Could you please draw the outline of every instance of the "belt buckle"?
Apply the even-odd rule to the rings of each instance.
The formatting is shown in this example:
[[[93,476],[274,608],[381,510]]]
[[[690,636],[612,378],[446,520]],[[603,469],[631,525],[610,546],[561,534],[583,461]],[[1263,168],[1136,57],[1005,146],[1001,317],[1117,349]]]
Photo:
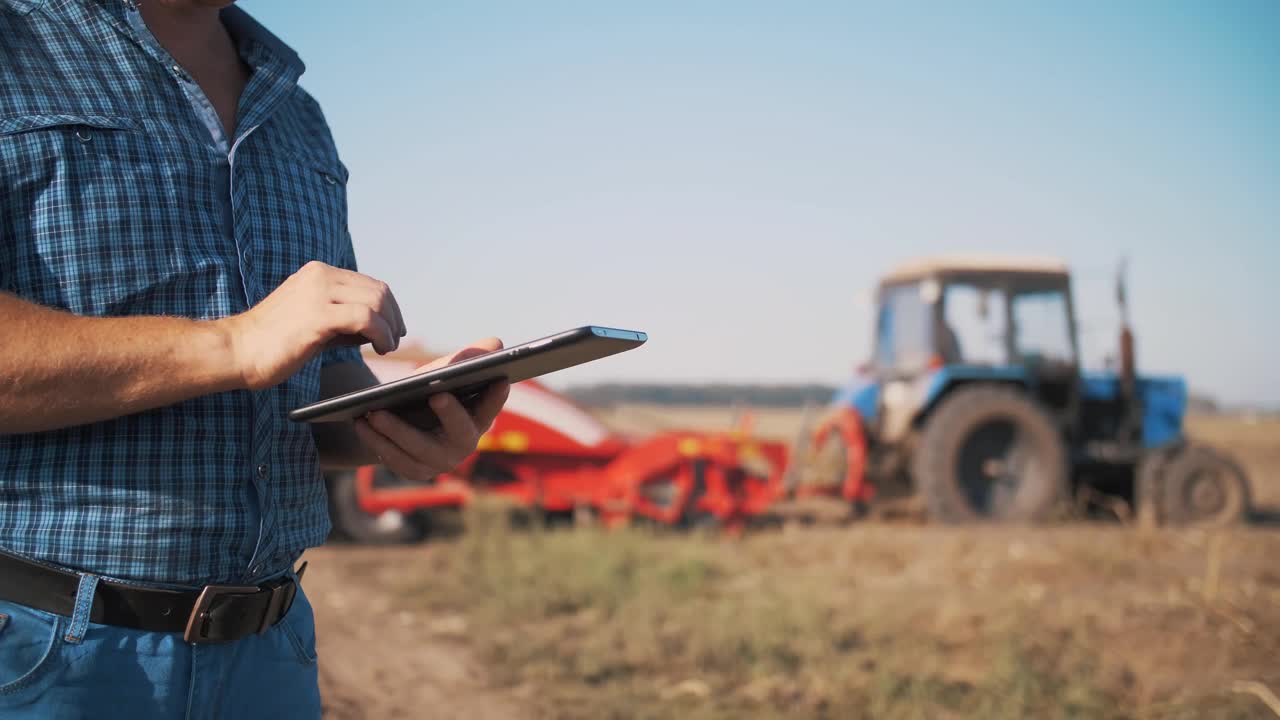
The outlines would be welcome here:
[[[291,607],[297,591],[297,583],[291,579],[286,578],[267,583],[262,589],[270,591],[271,595],[261,623],[257,631],[259,635],[265,633],[273,624],[284,616]]]
[[[207,616],[209,608],[217,597],[224,595],[246,595],[259,593],[262,589],[256,586],[207,585],[202,590],[189,616],[183,635],[184,642],[191,643],[205,643],[209,641],[205,634]]]

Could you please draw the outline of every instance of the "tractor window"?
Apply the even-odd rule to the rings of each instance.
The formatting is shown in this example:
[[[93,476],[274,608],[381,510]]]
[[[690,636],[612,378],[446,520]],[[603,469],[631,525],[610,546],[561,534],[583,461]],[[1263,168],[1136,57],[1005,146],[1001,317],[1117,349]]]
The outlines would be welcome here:
[[[908,284],[888,287],[883,291],[876,335],[876,365],[881,368],[915,371],[926,366],[931,355],[931,311],[920,284]]]
[[[944,323],[938,345],[938,349],[945,362],[985,365],[1002,365],[1007,363],[1006,334],[1006,296],[1002,290],[959,283],[947,285],[944,296]]]
[[[1074,350],[1072,342],[1067,300],[1065,293],[1059,290],[1018,294],[1013,301],[1014,320],[1017,330],[1016,350],[1022,361],[1041,361],[1074,364]]]

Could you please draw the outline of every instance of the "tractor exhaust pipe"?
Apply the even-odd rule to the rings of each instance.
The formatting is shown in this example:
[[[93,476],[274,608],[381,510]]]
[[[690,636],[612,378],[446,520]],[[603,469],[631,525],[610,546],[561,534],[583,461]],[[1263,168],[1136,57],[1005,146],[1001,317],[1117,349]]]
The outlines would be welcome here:
[[[1122,404],[1122,424],[1121,435],[1131,442],[1136,442],[1141,438],[1143,409],[1140,402],[1137,386],[1135,348],[1134,334],[1131,327],[1127,296],[1127,259],[1122,259],[1119,265],[1116,288],[1121,324],[1119,343],[1119,398]]]
[[[1134,339],[1132,331],[1129,325],[1126,323],[1121,326],[1120,337],[1120,362],[1119,377],[1122,389],[1128,400],[1136,393],[1136,369],[1134,353]]]
[[[1119,343],[1119,378],[1122,396],[1127,403],[1136,400],[1136,366],[1134,346],[1134,336],[1130,325],[1127,297],[1127,260],[1122,260],[1118,271],[1116,288],[1121,324]]]

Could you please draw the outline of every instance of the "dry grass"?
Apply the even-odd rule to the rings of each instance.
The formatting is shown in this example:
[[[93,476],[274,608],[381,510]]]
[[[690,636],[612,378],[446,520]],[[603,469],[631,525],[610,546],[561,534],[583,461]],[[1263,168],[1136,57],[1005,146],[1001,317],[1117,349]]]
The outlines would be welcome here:
[[[1246,530],[1217,536],[1219,588],[1211,600],[1203,591],[1211,543],[1206,535],[1144,534],[1122,529],[981,530],[879,526],[766,533],[735,540],[638,530],[512,531],[493,508],[471,512],[469,533],[439,556],[439,566],[398,588],[406,607],[435,614],[461,613],[497,688],[522,700],[532,716],[553,718],[727,718],[792,716],[846,718],[1256,717],[1266,708],[1253,696],[1231,693],[1233,681],[1249,680],[1280,688],[1280,575],[1264,571],[1280,548],[1277,534]]]
[[[785,528],[736,539],[633,529],[623,531],[510,529],[500,508],[480,504],[467,513],[468,530],[458,541],[433,544],[412,553],[325,547],[336,572],[376,577],[389,613],[429,635],[390,639],[402,659],[382,647],[377,662],[412,662],[414,642],[465,653],[485,677],[465,690],[468,708],[500,700],[500,717],[571,718],[1131,718],[1149,720],[1273,717],[1266,696],[1280,690],[1280,532],[1270,525],[1220,532],[1146,532],[1099,522],[1042,529],[970,528],[863,523],[844,528]],[[1257,500],[1280,506],[1280,424],[1193,419],[1190,432],[1234,453],[1250,471]],[[730,410],[677,411],[622,407],[609,419],[628,429],[645,431],[640,422],[692,427],[728,427]],[[785,440],[796,431],[799,413],[759,413],[757,428]],[[405,708],[405,717],[455,717],[434,706]],[[326,698],[352,690],[329,685]]]

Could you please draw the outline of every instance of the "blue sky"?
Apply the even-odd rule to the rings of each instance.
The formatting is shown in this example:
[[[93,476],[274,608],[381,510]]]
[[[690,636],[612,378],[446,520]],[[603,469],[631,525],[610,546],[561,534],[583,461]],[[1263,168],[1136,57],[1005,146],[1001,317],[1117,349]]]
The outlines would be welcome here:
[[[881,272],[914,255],[977,251],[1061,256],[1074,268],[1085,358],[1093,366],[1113,347],[1117,318],[1110,291],[1117,259],[1127,255],[1141,368],[1186,374],[1192,385],[1230,402],[1280,405],[1277,271],[1280,267],[1280,2],[860,3],[847,2],[368,2],[242,0],[242,5],[298,50],[309,67],[301,82],[321,101],[349,170],[350,224],[362,270],[389,282],[406,309],[411,334],[440,349],[493,333],[512,343],[578,324],[597,323],[647,330],[653,339],[643,350],[563,373],[559,384],[611,379],[841,382],[869,352],[871,309],[857,301]]]

